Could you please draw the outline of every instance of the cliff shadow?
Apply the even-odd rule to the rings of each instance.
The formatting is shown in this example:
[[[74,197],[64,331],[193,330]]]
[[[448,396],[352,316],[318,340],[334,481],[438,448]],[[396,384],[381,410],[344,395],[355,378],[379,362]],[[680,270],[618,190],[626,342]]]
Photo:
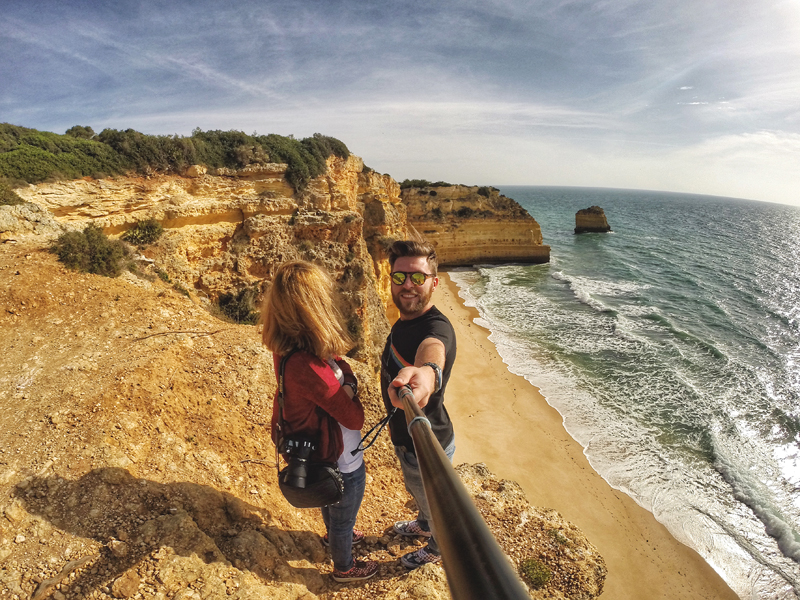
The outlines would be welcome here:
[[[250,571],[265,583],[276,582],[302,584],[315,594],[330,587],[313,563],[328,563],[329,557],[319,535],[309,531],[286,531],[274,525],[269,510],[249,504],[228,493],[190,482],[161,483],[133,477],[126,469],[100,467],[75,480],[54,476],[32,478],[24,489],[17,488],[14,494],[30,514],[38,515],[58,529],[102,545],[96,560],[75,561],[67,565],[77,572],[67,586],[85,596],[96,590],[106,593],[125,576],[134,582],[134,589],[149,580],[156,581],[170,593],[186,587],[187,583],[220,572],[221,583],[232,565]],[[40,585],[33,598],[45,597],[60,581],[54,579]],[[124,591],[116,589],[114,596],[127,597]],[[194,556],[201,560],[180,560]]]

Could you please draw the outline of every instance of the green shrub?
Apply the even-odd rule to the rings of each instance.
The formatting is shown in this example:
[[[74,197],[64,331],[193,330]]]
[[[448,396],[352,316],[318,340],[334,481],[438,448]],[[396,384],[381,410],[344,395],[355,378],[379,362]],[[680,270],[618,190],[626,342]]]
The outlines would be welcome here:
[[[75,125],[66,131],[65,135],[71,136],[76,138],[85,139],[92,139],[96,135],[93,129],[89,126],[85,126]]]
[[[122,239],[137,246],[142,247],[152,244],[163,234],[163,226],[157,221],[153,219],[138,222],[135,227],[127,231],[123,234]]]
[[[555,542],[560,545],[569,545],[572,541],[567,537],[560,531],[556,529],[551,529],[547,532]]]
[[[246,288],[237,293],[228,293],[220,295],[218,301],[218,305],[221,313],[237,323],[244,324],[254,324],[258,321],[259,315],[255,303],[257,292],[254,288]]]
[[[430,181],[422,179],[406,179],[400,183],[400,189],[415,188],[440,187],[449,187],[453,185],[449,183],[444,181],[439,181],[431,183]]]
[[[0,206],[7,205],[18,205],[24,202],[16,193],[8,182],[4,180],[0,180]]]
[[[552,577],[552,571],[545,564],[534,558],[528,558],[521,561],[519,568],[519,573],[523,580],[533,589],[540,589],[546,585]]]
[[[460,207],[456,212],[455,210],[455,215],[460,218],[467,218],[473,215],[475,211],[470,207]]]
[[[123,265],[128,253],[122,242],[118,240],[111,240],[103,233],[102,229],[94,225],[89,225],[81,232],[68,232],[61,235],[51,246],[51,251],[57,255],[59,261],[70,269],[112,277],[118,276],[123,271]]]
[[[400,189],[417,188],[422,188],[429,187],[432,183],[428,181],[423,179],[406,179],[400,183]]]
[[[486,186],[478,187],[477,194],[486,197],[490,197],[491,190],[492,189]]]
[[[102,173],[118,174],[125,170],[124,162],[114,150],[101,142],[79,138],[69,135],[61,135],[0,123],[0,176],[22,180],[29,183],[35,183],[62,178],[77,178]]]
[[[287,181],[298,190],[303,189],[309,181],[325,172],[327,158],[332,155],[347,159],[350,154],[345,144],[337,139],[319,134],[300,140],[275,134],[263,135],[248,135],[239,131],[205,131],[196,128],[190,137],[175,135],[158,136],[143,134],[132,129],[123,130],[106,129],[96,135],[91,127],[75,125],[62,135],[0,123],[0,176],[16,178],[32,183],[61,178],[76,178],[101,174],[119,174],[129,171],[145,174],[160,172],[182,173],[191,164],[207,165],[210,172],[223,167],[236,169],[269,161],[286,163],[288,167],[286,174]]]

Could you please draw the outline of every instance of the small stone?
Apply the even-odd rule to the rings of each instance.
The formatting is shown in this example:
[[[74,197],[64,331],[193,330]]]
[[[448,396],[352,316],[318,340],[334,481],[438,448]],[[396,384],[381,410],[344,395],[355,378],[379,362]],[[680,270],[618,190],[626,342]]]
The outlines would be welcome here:
[[[64,594],[60,591],[56,590],[53,594],[52,596],[53,600],[66,600],[66,598]]]
[[[111,591],[114,597],[119,598],[128,598],[134,596],[138,591],[139,586],[141,582],[137,574],[133,571],[129,571],[120,577],[112,584]]]
[[[120,558],[124,557],[128,555],[129,549],[128,544],[123,541],[114,540],[109,543],[109,548],[111,552],[115,557]]]
[[[20,544],[24,543],[26,541],[26,537],[24,535],[20,534],[18,534],[15,538],[15,543]]]

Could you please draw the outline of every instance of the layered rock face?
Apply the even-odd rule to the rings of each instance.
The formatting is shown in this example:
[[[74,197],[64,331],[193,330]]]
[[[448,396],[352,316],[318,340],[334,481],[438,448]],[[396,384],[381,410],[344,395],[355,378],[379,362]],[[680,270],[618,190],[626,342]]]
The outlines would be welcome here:
[[[380,236],[405,236],[404,211],[392,209],[400,205],[398,185],[388,176],[363,172],[363,161],[354,155],[347,159],[329,158],[327,174],[312,181],[304,192],[298,194],[285,180],[286,164],[266,164],[236,171],[219,170],[217,175],[208,175],[203,168],[191,167],[186,177],[168,176],[69,181],[28,187],[19,191],[22,199],[46,209],[65,229],[80,229],[93,222],[110,235],[121,234],[141,221],[155,219],[166,229],[162,238],[143,252],[168,276],[212,302],[222,294],[254,287],[260,295],[278,265],[287,260],[304,259],[324,265],[338,282],[348,327],[360,343],[355,356],[372,361],[389,330],[385,312],[391,296],[376,282],[376,275],[388,270],[377,254],[374,264],[364,234],[377,249]],[[367,214],[370,223],[366,228],[363,213]]]
[[[441,266],[469,266],[479,263],[523,262],[536,263],[549,262],[550,246],[544,245],[539,224],[515,201],[502,195],[495,188],[456,186],[409,188],[402,191],[402,198],[407,210],[409,225],[434,244]]]
[[[608,223],[603,209],[598,206],[592,206],[588,208],[580,210],[576,213],[576,219],[575,234],[596,232],[603,233],[612,231]]]
[[[285,180],[286,164],[257,165],[236,171],[221,168],[212,176],[201,166],[190,167],[184,176],[121,177],[101,180],[86,179],[37,185],[18,191],[31,207],[43,207],[63,229],[80,229],[93,222],[110,235],[120,235],[141,221],[155,219],[166,229],[160,241],[143,252],[172,279],[214,301],[222,294],[255,287],[260,294],[279,263],[292,259],[308,259],[324,265],[340,283],[351,332],[362,341],[362,353],[374,351],[382,342],[388,323],[398,317],[390,295],[389,270],[386,249],[394,239],[406,238],[411,228],[431,241],[437,248],[442,266],[469,265],[485,262],[548,262],[549,246],[543,244],[539,224],[513,200],[499,194],[495,188],[455,186],[402,190],[390,176],[364,169],[362,159],[351,155],[348,159],[329,157],[327,173],[310,182],[305,191],[298,193]],[[52,223],[35,224],[8,211],[5,220],[17,220],[20,229],[59,233]],[[0,235],[7,235],[15,228],[9,224]]]

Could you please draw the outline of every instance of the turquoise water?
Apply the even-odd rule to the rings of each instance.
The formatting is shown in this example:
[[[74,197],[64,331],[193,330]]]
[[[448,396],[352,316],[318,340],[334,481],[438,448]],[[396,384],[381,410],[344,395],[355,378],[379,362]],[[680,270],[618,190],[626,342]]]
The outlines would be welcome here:
[[[655,515],[677,539],[696,549],[742,598],[800,599],[800,208],[724,198],[623,190],[538,187],[502,187],[500,192],[518,201],[540,223],[545,243],[551,246],[550,264],[483,266],[451,273],[468,305],[475,306],[508,368],[540,388],[550,403],[559,410],[571,435],[582,444],[594,468],[614,487],[622,490]],[[614,232],[607,234],[573,235],[576,210],[601,205]]]

